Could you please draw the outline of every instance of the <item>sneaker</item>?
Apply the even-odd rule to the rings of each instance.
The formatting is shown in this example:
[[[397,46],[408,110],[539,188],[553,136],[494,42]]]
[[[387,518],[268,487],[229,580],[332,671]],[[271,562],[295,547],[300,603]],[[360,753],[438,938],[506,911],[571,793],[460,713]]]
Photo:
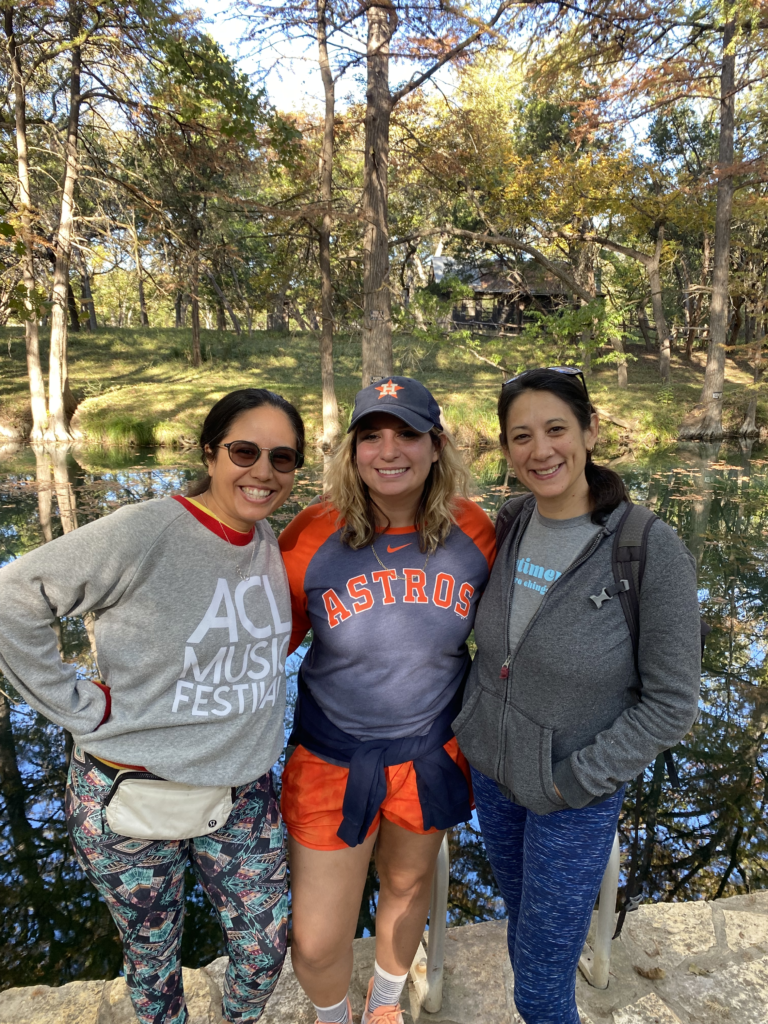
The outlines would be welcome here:
[[[368,1007],[375,979],[371,978],[368,988],[364,1011],[362,1017],[361,1024],[404,1024],[400,1004],[379,1006],[374,1011],[369,1011]]]
[[[353,1024],[353,1017],[352,1013],[351,1004],[349,998],[347,997],[346,1007],[347,1019],[347,1024]],[[316,1020],[315,1024],[320,1024],[320,1022]]]

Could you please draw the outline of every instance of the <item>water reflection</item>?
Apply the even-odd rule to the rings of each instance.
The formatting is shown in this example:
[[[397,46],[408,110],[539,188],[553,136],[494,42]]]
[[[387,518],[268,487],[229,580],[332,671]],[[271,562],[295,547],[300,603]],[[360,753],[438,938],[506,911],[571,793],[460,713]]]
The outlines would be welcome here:
[[[631,876],[651,899],[713,898],[768,887],[768,840],[765,817],[768,776],[768,679],[766,675],[766,601],[768,586],[768,454],[747,442],[740,446],[680,446],[641,461],[616,463],[636,500],[646,503],[675,528],[697,557],[703,614],[714,628],[705,653],[701,721],[675,752],[682,785],[676,792],[667,780],[661,758],[629,787],[621,824],[625,884]],[[120,952],[113,924],[76,865],[67,840],[62,811],[69,737],[22,703],[14,707],[0,695],[0,987],[39,982],[59,984],[76,977],[111,977],[120,969]],[[195,456],[169,452],[132,452],[18,446],[0,451],[0,564],[125,504],[180,492],[200,470]],[[452,834],[451,918],[454,924],[500,916],[502,911],[476,829],[470,824]],[[190,967],[209,961],[220,952],[220,932],[203,896],[190,880],[183,957]],[[472,461],[481,504],[492,516],[515,487],[496,452],[485,452]],[[61,651],[87,677],[97,671],[87,622],[65,619],[60,626]],[[291,502],[271,518],[276,533],[321,489],[322,463],[301,471]],[[359,924],[359,934],[374,927],[377,881],[371,870]],[[0,686],[15,694],[0,676]]]

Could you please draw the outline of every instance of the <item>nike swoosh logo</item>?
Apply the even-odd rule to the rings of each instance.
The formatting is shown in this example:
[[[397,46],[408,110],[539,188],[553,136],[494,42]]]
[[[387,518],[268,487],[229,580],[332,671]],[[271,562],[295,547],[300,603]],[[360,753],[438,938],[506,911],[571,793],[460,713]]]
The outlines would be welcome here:
[[[387,553],[393,553],[411,545],[411,541],[407,544],[401,545],[397,547],[392,547],[387,544]]]

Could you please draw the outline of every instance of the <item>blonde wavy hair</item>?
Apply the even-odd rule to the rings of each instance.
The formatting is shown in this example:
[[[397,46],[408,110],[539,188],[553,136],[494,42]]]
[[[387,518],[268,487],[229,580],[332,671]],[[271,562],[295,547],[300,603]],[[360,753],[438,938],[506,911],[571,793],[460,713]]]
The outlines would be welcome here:
[[[420,536],[419,545],[422,552],[432,554],[440,544],[444,543],[456,521],[455,506],[457,497],[467,497],[471,477],[449,433],[432,428],[429,433],[434,445],[439,448],[441,436],[447,438],[438,459],[431,466],[416,515],[416,523]],[[326,497],[339,514],[342,541],[355,550],[365,547],[375,540],[377,525],[375,514],[376,506],[359,474],[356,461],[356,443],[360,427],[344,436],[330,460],[327,471]],[[387,520],[384,514],[379,508],[379,515]]]

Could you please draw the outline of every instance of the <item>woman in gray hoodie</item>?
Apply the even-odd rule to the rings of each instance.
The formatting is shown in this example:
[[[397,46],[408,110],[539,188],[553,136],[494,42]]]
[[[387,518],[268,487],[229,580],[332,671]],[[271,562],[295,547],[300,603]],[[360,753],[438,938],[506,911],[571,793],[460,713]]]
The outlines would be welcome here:
[[[598,419],[580,371],[569,367],[528,370],[504,384],[498,403],[502,447],[514,476],[532,493],[512,498],[500,512],[496,533],[504,538],[474,623],[478,649],[460,714],[453,724],[459,744],[471,765],[475,800],[488,855],[508,911],[508,945],[514,970],[516,1006],[526,1024],[580,1024],[575,999],[576,969],[617,825],[625,784],[686,734],[696,719],[700,678],[700,626],[694,558],[672,529],[655,519],[647,536],[647,554],[639,599],[639,639],[636,653],[619,597],[604,593],[613,589],[612,546],[629,499],[620,476],[590,459],[598,434]]]

